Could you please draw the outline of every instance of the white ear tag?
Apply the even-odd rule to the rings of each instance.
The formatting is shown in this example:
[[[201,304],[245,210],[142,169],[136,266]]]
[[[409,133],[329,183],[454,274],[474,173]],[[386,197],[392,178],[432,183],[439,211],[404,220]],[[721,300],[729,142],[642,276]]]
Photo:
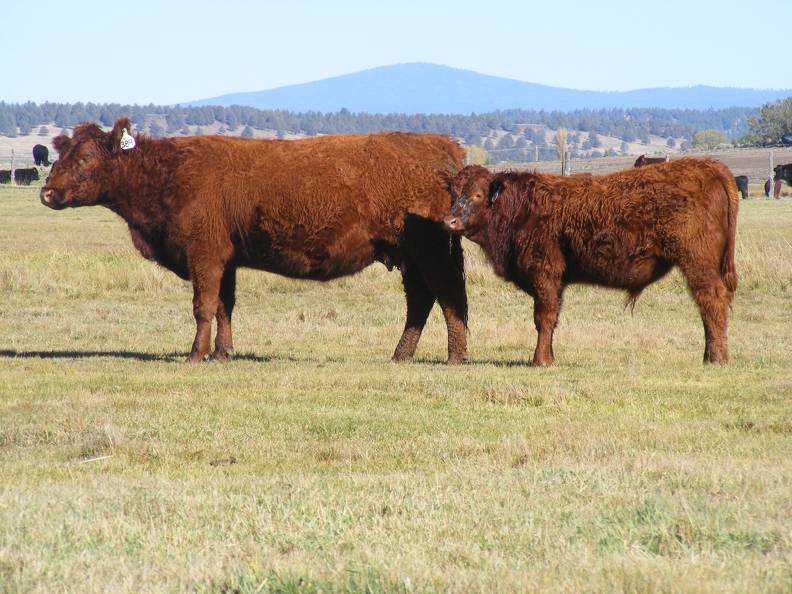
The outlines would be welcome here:
[[[134,138],[129,134],[127,129],[122,129],[122,137],[120,141],[120,148],[123,150],[129,150],[135,147],[136,145]]]

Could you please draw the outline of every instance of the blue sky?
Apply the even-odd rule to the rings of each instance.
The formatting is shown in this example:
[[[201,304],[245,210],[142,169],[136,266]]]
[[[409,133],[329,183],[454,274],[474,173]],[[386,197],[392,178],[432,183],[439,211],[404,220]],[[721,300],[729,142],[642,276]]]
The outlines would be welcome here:
[[[4,56],[0,78],[0,101],[82,101],[160,104],[199,99],[232,92],[262,90],[400,62],[430,62],[542,84],[589,90],[623,90],[662,86],[706,85],[763,88],[792,88],[792,71],[788,66],[788,36],[782,31],[791,7],[789,0],[698,0],[526,1],[378,1],[254,0],[195,1],[139,0],[135,2],[40,0],[31,3],[14,0],[0,9],[0,55]]]

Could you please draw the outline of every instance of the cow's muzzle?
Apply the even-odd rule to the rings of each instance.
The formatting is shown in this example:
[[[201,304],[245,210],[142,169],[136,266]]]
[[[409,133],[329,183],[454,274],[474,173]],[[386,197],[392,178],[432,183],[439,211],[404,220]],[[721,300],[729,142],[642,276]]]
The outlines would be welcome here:
[[[56,210],[61,209],[65,207],[65,202],[63,194],[54,189],[43,187],[40,192],[40,200],[43,205]]]

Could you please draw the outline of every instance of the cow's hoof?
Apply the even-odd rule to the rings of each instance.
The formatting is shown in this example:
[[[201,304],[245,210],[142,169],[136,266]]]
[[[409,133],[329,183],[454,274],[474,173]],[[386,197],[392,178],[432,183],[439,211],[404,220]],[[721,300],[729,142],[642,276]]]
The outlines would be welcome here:
[[[462,355],[450,355],[447,361],[446,364],[450,366],[461,365],[467,362],[467,355],[466,354]]]
[[[208,360],[210,355],[206,354],[202,355],[199,353],[191,353],[186,360],[186,362],[191,363],[200,363]]]
[[[413,361],[413,356],[409,355],[394,355],[391,360],[394,363],[409,363]]]

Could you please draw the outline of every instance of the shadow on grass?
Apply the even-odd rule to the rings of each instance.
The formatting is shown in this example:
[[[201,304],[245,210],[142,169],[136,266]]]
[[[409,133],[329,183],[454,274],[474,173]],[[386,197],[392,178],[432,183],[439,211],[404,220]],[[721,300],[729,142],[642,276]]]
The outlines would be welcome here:
[[[71,359],[94,358],[108,358],[131,359],[143,361],[162,361],[166,362],[183,361],[187,357],[179,353],[161,354],[126,351],[32,351],[0,350],[0,358],[41,359]]]
[[[6,349],[0,351],[0,359],[78,359],[101,358],[130,359],[148,362],[185,363],[188,353],[152,353],[129,351],[110,350],[102,351],[53,350],[49,351],[21,351]],[[311,356],[298,356],[287,354],[280,354],[258,355],[251,353],[240,353],[235,355],[231,361],[241,361],[261,363],[275,362],[314,363],[318,364],[343,362],[345,358],[319,358]],[[469,359],[462,366],[489,366],[509,368],[518,367],[532,367],[531,359],[507,360],[479,359]],[[446,366],[446,362],[442,360],[417,357],[411,362],[398,363],[401,365]],[[382,365],[390,363],[389,359],[382,359]]]
[[[462,367],[471,366],[489,366],[510,368],[515,367],[533,367],[531,359],[508,360],[478,359],[468,359],[462,365]],[[416,357],[412,363],[413,364],[443,366],[448,366],[444,360]],[[399,363],[408,365],[411,363]]]
[[[104,358],[131,359],[143,361],[179,363],[186,363],[187,353],[150,353],[129,351],[19,351],[6,349],[0,351],[0,358],[15,359],[69,359]],[[250,353],[235,354],[231,361],[243,361],[263,363],[272,362],[292,362],[299,363],[314,362],[318,364],[329,362],[340,362],[342,359],[318,359],[310,357],[298,357],[291,355],[257,355]]]

